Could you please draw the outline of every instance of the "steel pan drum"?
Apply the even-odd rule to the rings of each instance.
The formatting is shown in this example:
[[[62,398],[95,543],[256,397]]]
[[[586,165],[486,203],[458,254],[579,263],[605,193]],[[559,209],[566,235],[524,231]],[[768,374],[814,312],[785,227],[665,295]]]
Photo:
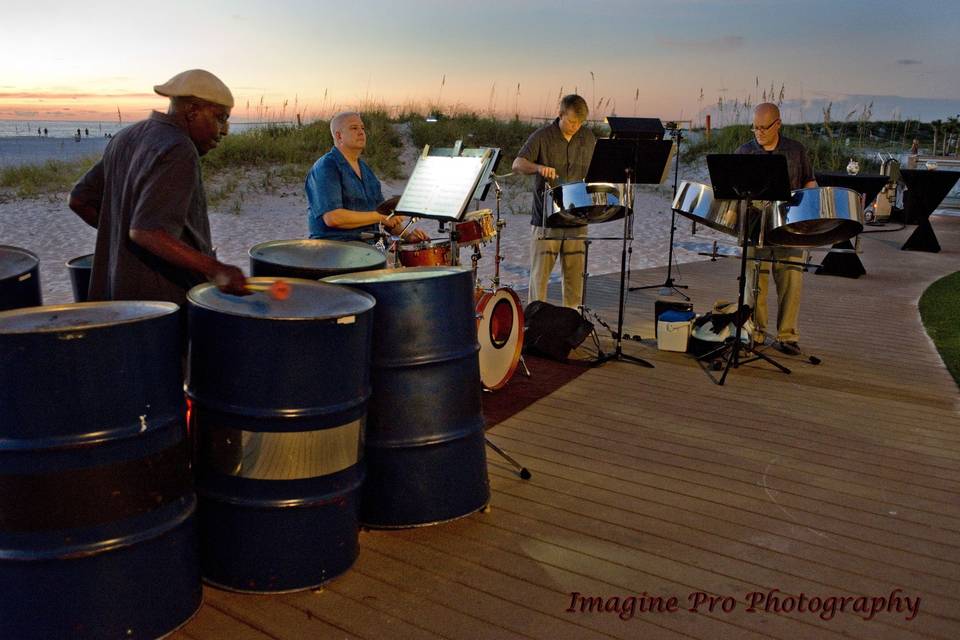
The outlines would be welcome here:
[[[69,271],[74,300],[76,302],[87,302],[89,294],[89,285],[92,269],[94,254],[89,254],[69,260],[66,264]]]
[[[386,256],[369,244],[357,241],[349,242],[319,239],[298,239],[296,240],[278,240],[257,244],[249,250],[251,272],[252,276],[266,276],[300,278],[315,280],[336,274],[379,269],[386,266]]]
[[[581,181],[563,184],[548,191],[548,211],[547,226],[578,226],[590,223],[598,223],[620,219],[626,214],[626,207],[622,204],[623,194],[621,186],[607,183],[587,183]]]
[[[797,247],[814,247],[842,242],[862,232],[864,220],[862,201],[859,193],[850,189],[839,187],[821,187],[795,190],[791,202],[777,202],[769,211],[765,233],[766,242],[773,245]]]
[[[196,532],[196,505],[187,438],[180,357],[180,325],[177,305],[165,302],[116,301],[38,307],[0,312],[0,593],[0,637],[20,640],[60,638],[155,638],[167,634],[188,620],[202,603]]]
[[[210,583],[243,592],[283,592],[315,587],[341,574],[351,566],[358,555],[358,507],[363,474],[361,459],[365,415],[371,387],[369,365],[374,299],[362,292],[308,280],[290,279],[290,297],[274,301],[265,291],[242,297],[224,294],[209,283],[192,288],[188,294],[190,330],[190,368],[187,387],[198,446],[197,474],[202,575]],[[250,284],[271,285],[273,278],[251,278]]]
[[[486,506],[490,493],[486,466],[473,275],[468,267],[418,267],[334,276],[324,281],[362,289],[376,298],[372,376],[373,395],[370,402],[365,451],[367,472],[361,504],[361,521],[365,526],[385,528],[408,527],[439,523],[468,515]]]
[[[41,306],[42,302],[42,297],[39,279],[39,260],[37,256],[28,250],[11,246],[0,245],[0,311],[25,307]]]
[[[680,184],[672,205],[673,210],[677,213],[717,231],[730,235],[737,236],[740,206],[739,202],[732,200],[715,200],[712,187],[695,182],[685,181]]]
[[[402,244],[398,246],[400,264],[406,267],[435,266],[451,265],[451,243],[447,241],[427,241],[413,244]]]

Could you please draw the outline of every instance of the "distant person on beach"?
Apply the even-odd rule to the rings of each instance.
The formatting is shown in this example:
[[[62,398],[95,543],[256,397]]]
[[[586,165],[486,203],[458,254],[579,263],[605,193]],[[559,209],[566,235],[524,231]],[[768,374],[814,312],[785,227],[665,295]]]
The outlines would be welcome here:
[[[46,137],[48,136],[48,130],[49,129],[45,128],[43,130],[43,136]]]
[[[37,131],[38,137],[41,137],[41,129],[38,127]]]
[[[306,178],[305,189],[308,202],[308,224],[310,237],[338,240],[362,240],[372,243],[378,238],[379,224],[388,233],[396,235],[402,232],[407,223],[404,217],[391,215],[397,203],[396,197],[384,202],[380,183],[370,168],[360,157],[366,145],[366,135],[361,115],[355,112],[340,112],[331,119],[330,127],[334,145],[331,150],[316,161]],[[407,229],[403,236],[406,242],[428,241],[429,236],[420,229]]]
[[[583,238],[587,235],[586,226],[570,228],[545,228],[545,239],[538,239],[542,222],[544,193],[546,189],[584,179],[596,144],[596,139],[590,128],[582,128],[589,114],[587,102],[579,95],[572,94],[562,97],[558,118],[534,131],[522,147],[512,165],[512,171],[527,175],[536,175],[531,220],[531,265],[527,303],[546,300],[550,275],[559,256],[563,281],[562,306],[576,309],[581,304],[584,280],[585,246]]]
[[[149,118],[124,129],[108,143],[102,159],[79,181],[70,195],[69,207],[98,233],[89,290],[90,300],[159,300],[177,303],[185,310],[186,292],[195,285],[210,280],[226,293],[246,295],[245,279],[240,269],[217,261],[212,244],[205,194],[201,174],[200,157],[216,147],[221,137],[228,134],[228,119],[235,100],[230,91],[214,74],[197,69],[180,73],[154,89],[156,93],[170,98],[167,113],[152,112]]]
[[[87,128],[84,129],[85,137],[89,137],[89,129]]]
[[[744,144],[735,151],[739,154],[778,154],[786,156],[791,190],[817,186],[807,150],[802,143],[781,135],[782,122],[779,108],[773,103],[763,103],[755,106],[752,129],[755,139]],[[777,319],[777,340],[773,346],[787,355],[800,355],[798,324],[802,285],[802,267],[797,264],[785,264],[776,261],[772,268],[777,291],[778,306]],[[754,306],[756,323],[754,340],[762,345],[765,340],[764,332],[768,319],[768,312],[766,300],[771,262],[760,262],[758,297],[755,304],[753,300],[754,278],[754,267],[748,268],[747,289],[747,304]],[[751,255],[767,259],[787,260],[798,263],[803,261],[803,251],[797,248],[785,247],[767,247],[751,251]]]

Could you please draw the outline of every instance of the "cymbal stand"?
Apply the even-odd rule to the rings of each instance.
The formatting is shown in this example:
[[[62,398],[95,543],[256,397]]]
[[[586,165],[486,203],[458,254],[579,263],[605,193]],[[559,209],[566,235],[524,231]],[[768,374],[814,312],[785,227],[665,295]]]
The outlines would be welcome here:
[[[494,274],[492,280],[492,284],[495,291],[500,288],[500,265],[503,260],[503,256],[501,253],[501,236],[503,228],[507,225],[506,221],[501,219],[501,209],[502,189],[496,178],[498,176],[492,175],[492,182],[495,193],[495,227],[496,228]],[[527,378],[531,378],[532,375],[526,363],[523,355],[521,354],[519,361],[524,373]],[[509,173],[499,177],[507,177],[513,174]]]
[[[674,291],[687,302],[691,299],[679,289],[688,289],[687,285],[676,284],[672,277],[672,267],[674,255],[674,241],[676,226],[676,212],[671,209],[671,224],[668,254],[668,269],[665,281],[661,284],[647,285],[634,287],[630,287],[628,291],[633,291],[649,289],[667,289],[666,293],[660,291],[660,295],[671,295]],[[680,156],[680,148],[682,140],[682,129],[678,126],[672,130],[675,137],[677,147],[675,159],[673,190],[673,198],[677,198]]]
[[[749,239],[750,234],[748,220],[751,210],[751,199],[747,196],[740,220],[739,237],[741,249],[737,308],[735,326],[735,336],[726,340],[723,345],[699,357],[699,361],[716,359],[723,356],[727,359],[721,376],[718,381],[708,374],[715,384],[722,386],[732,368],[737,368],[741,365],[760,360],[767,362],[785,374],[791,374],[790,370],[771,357],[756,349],[751,335],[747,344],[741,340],[744,322],[740,320],[740,312],[744,305],[746,284],[746,264],[748,259]],[[761,215],[758,247],[762,248],[765,209]],[[754,277],[754,308],[759,292],[759,277]],[[755,269],[759,272],[759,261],[755,260]],[[751,318],[755,313],[755,309],[751,308]],[[741,353],[748,357],[741,360]]]

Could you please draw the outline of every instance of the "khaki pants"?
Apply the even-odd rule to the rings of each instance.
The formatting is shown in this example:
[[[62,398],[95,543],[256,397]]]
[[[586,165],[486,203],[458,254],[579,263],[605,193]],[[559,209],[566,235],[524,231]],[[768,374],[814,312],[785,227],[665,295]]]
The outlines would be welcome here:
[[[798,342],[799,336],[798,321],[802,287],[802,267],[777,263],[761,262],[759,266],[760,270],[758,299],[755,306],[756,333],[763,333],[768,323],[768,309],[766,301],[768,288],[769,274],[772,266],[777,293],[778,308],[777,313],[777,340],[784,342]],[[748,257],[773,258],[803,262],[803,250],[794,248],[782,247],[766,247],[762,249],[748,249]],[[747,266],[746,303],[754,307],[753,298],[755,263],[748,262]]]
[[[539,227],[531,226],[531,265],[527,303],[546,300],[550,276],[558,257],[560,257],[563,288],[563,306],[575,309],[581,304],[583,288],[583,274],[585,266],[585,245],[583,240],[577,237],[586,237],[586,229],[546,229],[547,239],[540,240],[536,237],[540,231]]]

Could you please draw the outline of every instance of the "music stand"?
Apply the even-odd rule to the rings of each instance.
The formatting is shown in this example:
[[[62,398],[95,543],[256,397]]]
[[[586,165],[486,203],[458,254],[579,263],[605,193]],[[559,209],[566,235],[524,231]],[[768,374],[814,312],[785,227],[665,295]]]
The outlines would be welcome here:
[[[634,201],[633,184],[660,184],[664,178],[672,145],[671,141],[635,138],[598,139],[586,176],[586,182],[625,183],[625,211],[623,227],[617,329],[615,336],[616,344],[613,354],[598,353],[597,365],[614,360],[654,367],[650,362],[622,353],[622,341],[626,285],[627,253],[628,240],[632,241],[632,226]],[[584,282],[584,303],[586,294],[586,282]]]
[[[610,116],[605,119],[611,130],[610,139],[661,140],[664,135],[665,129],[660,119],[655,118],[622,117]]]
[[[745,297],[747,253],[751,240],[751,218],[754,213],[751,204],[753,200],[788,201],[792,198],[786,157],[780,154],[710,154],[706,157],[715,200],[736,200],[742,202],[740,209],[743,213],[739,220],[739,236],[741,253],[735,335],[732,340],[728,338],[722,346],[702,356],[699,360],[709,360],[728,350],[724,370],[717,384],[723,385],[730,369],[758,360],[767,362],[788,375],[791,371],[772,358],[754,348],[751,335],[748,345],[741,341],[744,320],[741,316]],[[763,219],[761,215],[759,226],[762,240]],[[752,357],[741,360],[741,351]]]
[[[668,269],[665,281],[659,284],[630,287],[629,291],[652,289],[667,289],[666,293],[660,292],[660,295],[669,295],[674,291],[686,301],[691,299],[679,289],[687,289],[688,285],[677,284],[672,277],[672,267],[674,255],[674,241],[676,225],[676,210],[671,210],[671,226],[668,250]],[[676,144],[673,190],[673,196],[675,200],[678,189],[678,185],[680,157],[680,148],[684,131],[678,122],[670,122],[666,128],[672,132],[672,138]]]

